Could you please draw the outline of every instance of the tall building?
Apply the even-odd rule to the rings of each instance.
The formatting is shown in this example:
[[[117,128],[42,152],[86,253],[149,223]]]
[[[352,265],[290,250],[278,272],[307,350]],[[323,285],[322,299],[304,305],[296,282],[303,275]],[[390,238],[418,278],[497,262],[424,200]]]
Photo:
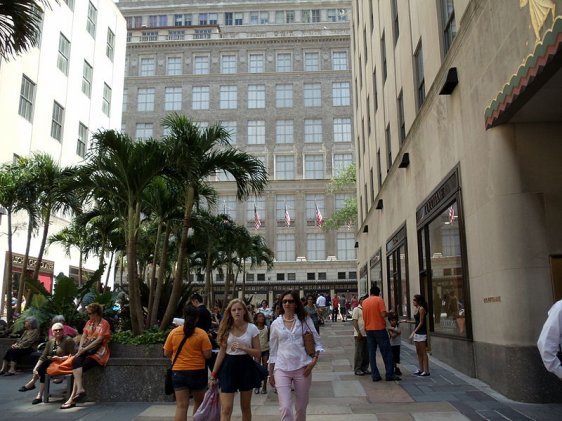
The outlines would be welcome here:
[[[241,203],[236,200],[234,184],[228,174],[218,174],[212,180],[220,196],[216,211],[227,214],[255,234],[263,235],[276,256],[275,268],[267,273],[265,268],[249,269],[246,281],[246,291],[259,297],[273,294],[290,287],[306,292],[355,292],[356,286],[355,234],[346,228],[326,233],[317,225],[344,204],[345,199],[354,195],[354,190],[335,194],[326,191],[328,179],[354,160],[352,127],[349,1],[196,1],[185,1],[180,5],[167,1],[125,1],[118,4],[128,23],[127,56],[124,100],[123,129],[137,138],[159,137],[165,134],[159,123],[163,117],[172,112],[185,114],[202,127],[219,122],[230,131],[231,141],[236,147],[260,158],[267,167],[271,181],[263,195]]]
[[[79,1],[65,0],[58,4],[51,1],[51,8],[46,8],[42,21],[40,41],[37,47],[22,55],[0,64],[0,111],[3,135],[0,150],[0,163],[12,162],[15,156],[28,156],[35,152],[49,153],[60,167],[81,162],[87,149],[89,136],[98,129],[120,129],[126,32],[125,20],[112,0]],[[63,248],[53,245],[45,251],[40,279],[50,291],[54,274],[62,273],[74,275],[78,266],[78,252],[72,254],[72,258],[67,257]],[[14,224],[21,225],[14,235],[13,254],[14,272],[22,273],[22,257],[26,247],[26,214],[20,211],[14,218]],[[7,226],[5,216],[0,223],[0,267],[5,268],[7,249]],[[58,231],[69,222],[63,215],[53,215],[50,233]],[[33,264],[39,250],[40,238],[34,237],[31,245],[30,254]],[[91,260],[85,263],[85,268],[97,269],[97,261]],[[2,282],[9,277],[3,271]]]
[[[420,292],[428,299],[431,354],[469,375],[483,380],[511,399],[527,401],[561,401],[562,391],[556,378],[545,371],[535,344],[550,305],[562,297],[562,185],[560,132],[562,117],[560,97],[562,54],[562,1],[516,2],[485,0],[396,1],[352,1],[352,44],[354,108],[354,128],[358,170],[359,229],[357,235],[361,291],[373,284],[380,286],[389,308],[408,320],[413,316],[412,296]]]

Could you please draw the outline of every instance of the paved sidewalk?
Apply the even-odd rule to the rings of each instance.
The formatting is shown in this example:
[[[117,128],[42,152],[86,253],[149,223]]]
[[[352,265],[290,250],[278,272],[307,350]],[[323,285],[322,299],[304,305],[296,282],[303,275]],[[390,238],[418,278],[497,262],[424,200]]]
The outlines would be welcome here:
[[[562,420],[562,404],[524,404],[508,400],[480,381],[468,377],[435,359],[430,357],[431,376],[423,378],[412,376],[417,361],[413,347],[407,344],[402,345],[402,382],[372,382],[369,376],[355,376],[352,371],[353,357],[353,342],[351,322],[327,324],[320,333],[326,349],[313,373],[313,383],[307,415],[308,421],[394,421],[417,420],[421,421],[460,420],[532,420],[543,421]],[[175,408],[174,404],[124,403],[79,403],[77,407],[65,411],[58,409],[61,404],[63,385],[54,385],[53,392],[60,395],[52,397],[49,404],[30,405],[36,391],[22,392],[16,391],[29,377],[30,373],[21,373],[11,377],[0,377],[0,418],[7,420],[89,420],[120,421],[127,420],[150,421],[172,421]],[[267,395],[252,395],[253,419],[261,421],[279,421],[277,396],[270,391]],[[235,406],[233,421],[241,420],[239,407]],[[378,367],[384,371],[381,359]]]

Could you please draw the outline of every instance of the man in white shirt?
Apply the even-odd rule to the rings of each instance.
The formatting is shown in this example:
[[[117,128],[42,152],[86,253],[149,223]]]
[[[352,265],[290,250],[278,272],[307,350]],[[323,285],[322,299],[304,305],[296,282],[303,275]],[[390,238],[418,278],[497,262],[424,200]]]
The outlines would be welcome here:
[[[372,373],[368,370],[369,364],[369,358],[367,342],[367,336],[364,323],[363,316],[362,304],[367,295],[360,297],[359,305],[353,309],[352,316],[352,321],[354,329],[355,352],[354,359],[354,369],[355,375],[362,376]]]
[[[562,368],[560,356],[562,341],[562,299],[554,304],[548,312],[548,316],[538,340],[537,345],[542,359],[546,369],[554,374],[559,378],[562,379]]]
[[[323,324],[326,312],[326,299],[323,294],[319,294],[316,301],[316,306],[318,307],[319,311],[320,318]]]

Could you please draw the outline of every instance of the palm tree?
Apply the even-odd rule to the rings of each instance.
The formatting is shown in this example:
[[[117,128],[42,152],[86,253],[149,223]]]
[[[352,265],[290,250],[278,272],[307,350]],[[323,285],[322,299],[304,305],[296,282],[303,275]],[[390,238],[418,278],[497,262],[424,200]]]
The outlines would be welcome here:
[[[171,297],[160,327],[168,325],[173,316],[183,280],[183,267],[185,258],[187,254],[188,232],[191,225],[191,218],[194,204],[201,182],[218,171],[226,171],[231,174],[236,182],[238,199],[242,200],[247,198],[250,194],[259,194],[265,187],[267,183],[267,172],[262,162],[255,157],[232,147],[229,142],[229,132],[217,124],[200,130],[198,126],[185,116],[174,113],[163,119],[162,124],[171,134],[164,139],[169,148],[168,169],[183,186],[184,206],[183,225],[176,272]]]
[[[50,7],[48,0],[11,0],[7,1],[0,1],[0,58],[8,60],[8,59],[24,52],[37,45],[39,38],[41,27],[42,16],[44,11],[42,6]],[[57,4],[59,0],[54,0]]]
[[[161,143],[151,139],[144,141],[134,141],[126,135],[113,130],[103,130],[94,134],[91,148],[88,154],[84,165],[76,169],[75,187],[84,189],[87,197],[94,199],[103,198],[116,212],[121,211],[121,219],[126,236],[127,254],[127,273],[132,331],[138,336],[144,329],[143,310],[140,297],[140,285],[137,273],[137,242],[141,218],[141,210],[143,193],[152,180],[162,173],[166,160]]]

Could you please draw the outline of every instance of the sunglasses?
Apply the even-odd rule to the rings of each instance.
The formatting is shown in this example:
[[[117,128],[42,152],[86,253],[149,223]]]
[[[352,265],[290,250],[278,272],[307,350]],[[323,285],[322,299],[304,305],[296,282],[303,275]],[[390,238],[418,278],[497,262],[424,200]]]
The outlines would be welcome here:
[[[285,304],[294,304],[295,302],[295,300],[291,299],[286,299],[288,300],[283,300],[282,303]]]
[[[63,331],[63,329],[53,329],[53,332],[56,332]]]

